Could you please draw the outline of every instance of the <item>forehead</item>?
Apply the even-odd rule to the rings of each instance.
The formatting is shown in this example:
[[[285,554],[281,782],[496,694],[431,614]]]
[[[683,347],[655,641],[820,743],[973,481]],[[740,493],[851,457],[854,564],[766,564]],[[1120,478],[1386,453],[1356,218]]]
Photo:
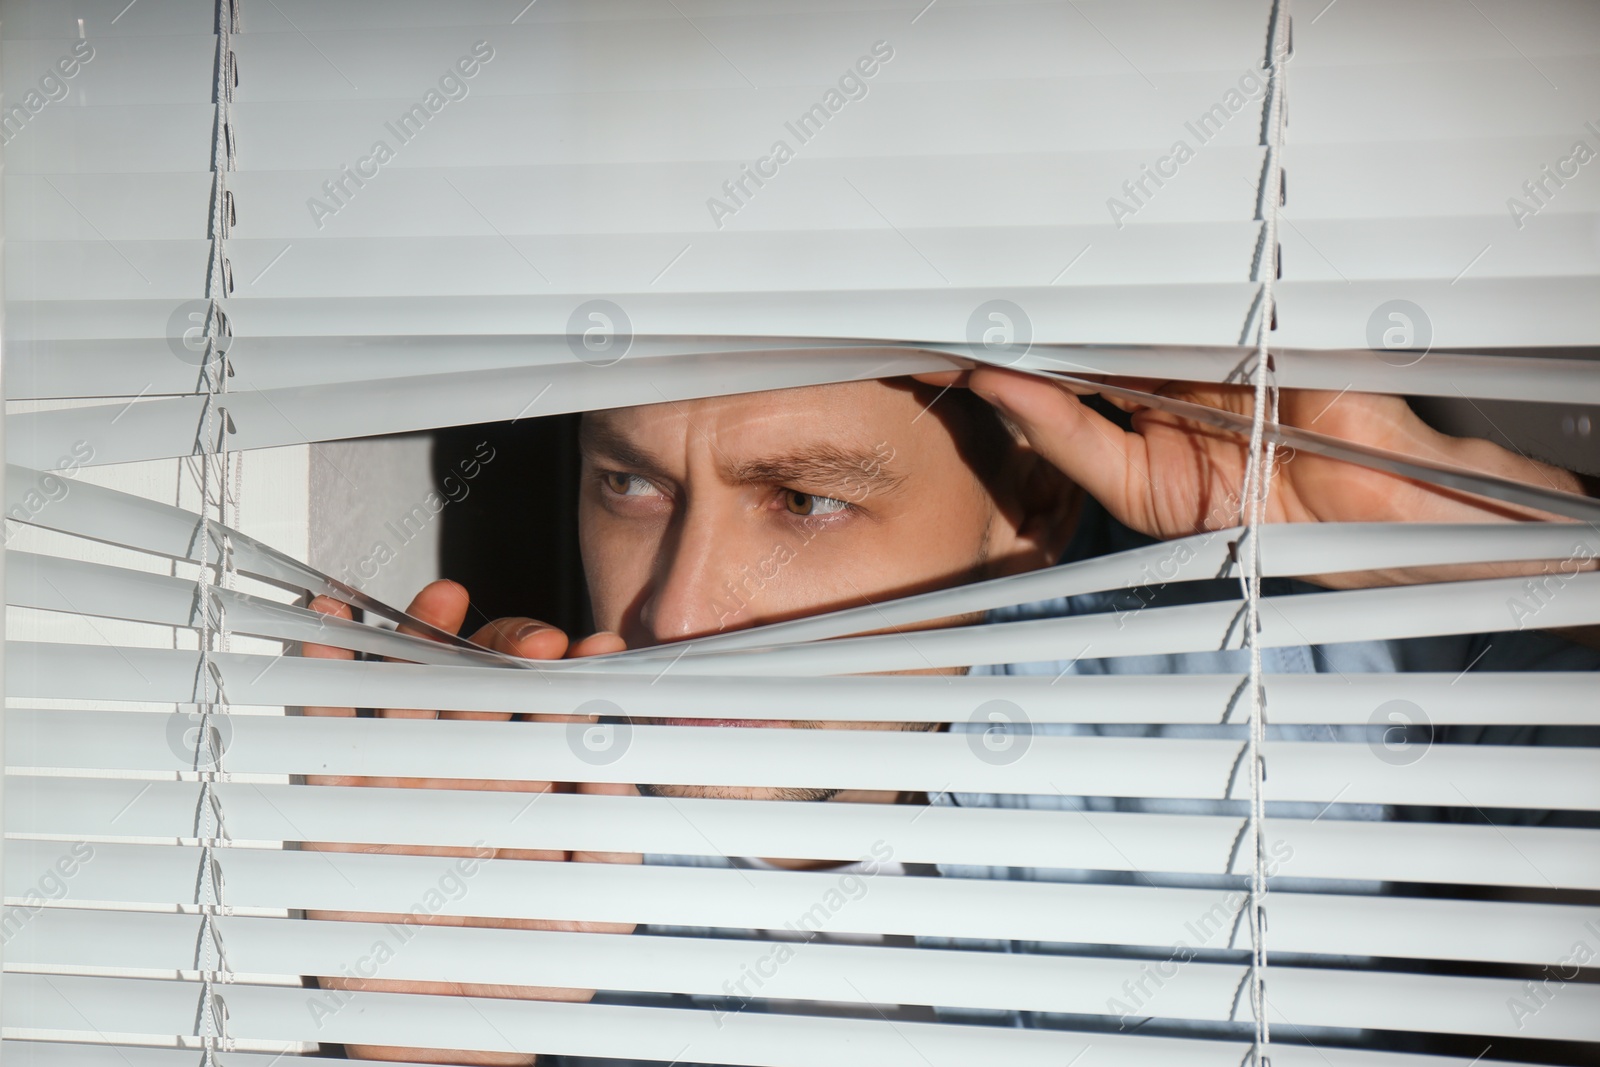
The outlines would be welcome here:
[[[923,417],[928,401],[922,395],[926,390],[904,380],[873,380],[783,389],[587,412],[582,419],[581,439],[586,450],[594,451],[624,440],[653,451],[672,453],[699,442],[747,460],[767,451],[782,451],[805,445],[826,444],[852,448],[883,446],[896,452],[922,452],[949,443],[950,434],[939,417]]]

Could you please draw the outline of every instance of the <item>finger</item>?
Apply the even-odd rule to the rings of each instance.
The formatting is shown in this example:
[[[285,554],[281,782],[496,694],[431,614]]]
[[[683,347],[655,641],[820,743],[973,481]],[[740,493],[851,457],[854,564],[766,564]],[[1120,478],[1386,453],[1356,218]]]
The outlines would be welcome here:
[[[413,599],[407,609],[407,614],[452,634],[459,633],[465,621],[470,603],[468,591],[458,583],[447,579],[439,579],[423,587]],[[427,634],[412,626],[400,625],[398,632],[427,638]]]
[[[560,659],[568,650],[569,636],[559,628],[539,620],[525,617],[509,617],[494,620],[481,628],[468,639],[474,643],[500,653],[530,659],[549,660]]]
[[[1099,383],[1124,389],[1155,394],[1170,385],[1176,384],[1186,388],[1189,383],[1176,383],[1167,380],[1145,377],[1109,375],[1084,375],[1084,377]]]
[[[349,606],[330,597],[318,595],[311,600],[307,606],[311,610],[321,614],[349,621],[353,618],[352,610]],[[355,656],[352,651],[334,646],[304,641],[301,645],[300,655],[305,658],[351,659]]]
[[[407,614],[451,634],[458,633],[464,623],[471,600],[466,589],[458,583],[447,579],[439,579],[423,587],[414,597],[407,608]],[[384,708],[377,711],[380,718],[438,718],[438,711],[431,709],[398,708]],[[430,640],[440,640],[414,626],[402,624],[397,627],[397,632]],[[384,662],[411,662],[386,656]]]
[[[344,660],[354,659],[354,652],[337,647],[304,641],[301,646],[300,655],[305,658]],[[352,619],[352,611],[350,607],[330,597],[318,595],[308,605],[309,609],[332,617],[348,620]],[[355,717],[355,709],[351,707],[304,706],[301,714],[313,716]],[[336,784],[330,780],[325,780],[320,784]]]
[[[543,793],[552,790],[549,782],[466,779],[329,776],[307,776],[306,784],[399,788],[420,788]],[[438,580],[424,587],[411,601],[407,613],[452,634],[460,631],[471,601],[465,588],[451,580]],[[304,848],[321,851],[373,852],[399,855],[472,856],[470,849],[442,846],[384,845],[307,842]],[[509,719],[510,713],[446,712],[442,715],[433,709],[387,708],[377,711],[381,718],[464,718]],[[501,858],[561,860],[567,856],[560,850],[500,849]],[[350,608],[329,598],[319,598],[311,606],[327,614],[350,618]],[[352,658],[353,652],[317,645],[323,658]],[[308,714],[354,715],[354,709],[307,709]],[[414,626],[400,626],[400,632],[427,637]],[[519,623],[531,623],[535,620],[514,620]]]
[[[943,387],[958,386],[966,386],[967,378],[971,372],[967,370],[952,370],[946,371],[928,372],[910,375],[912,378],[925,384]]]
[[[464,621],[469,602],[467,591],[457,583],[447,580],[438,580],[424,587],[413,599],[407,610],[408,614],[452,633],[457,632]],[[308,605],[313,611],[350,621],[354,616],[349,606],[328,596],[317,596]],[[302,644],[302,655],[309,658],[353,659],[353,651],[328,645],[307,642]],[[385,709],[381,714],[397,717],[432,717],[433,713],[411,709]],[[354,716],[354,709],[307,708],[306,714]],[[429,637],[416,627],[402,625],[397,630],[412,636]]]
[[[601,631],[583,639],[571,646],[567,653],[567,659],[581,658],[618,652],[626,650],[626,641],[613,631]],[[523,721],[563,723],[584,722],[597,722],[600,716],[545,713],[531,713],[521,717]]]
[[[581,640],[568,651],[567,658],[580,658],[623,651],[627,648],[625,640],[617,633],[609,631],[600,631]]]
[[[1126,413],[1131,413],[1142,409],[1146,406],[1143,402],[1129,398],[1101,393],[1095,393],[1105,402]],[[1093,392],[1086,389],[1081,391],[1073,390],[1079,395],[1084,395]]]
[[[352,660],[355,652],[334,646],[308,642],[301,644],[301,656],[305,658],[341,660]],[[311,610],[325,615],[350,621],[353,617],[352,609],[347,605],[330,597],[318,595],[311,600],[307,606]],[[354,707],[305,706],[300,709],[304,716],[325,717],[355,717],[356,711]],[[305,775],[304,782],[308,785],[330,785],[345,786],[362,784],[359,778],[341,775]],[[334,846],[328,846],[307,842],[303,848],[334,850]]]
[[[469,638],[473,643],[510,656],[519,656],[525,659],[559,659],[566,650],[566,633],[547,622],[510,616],[510,619],[495,619]],[[509,712],[437,712],[437,718],[477,718],[481,720],[506,721],[513,715]]]
[[[1149,393],[1158,393],[1167,383],[1156,379],[1112,376],[1091,374],[1081,376],[1092,384],[1080,384],[1069,382],[1056,382],[1063,388],[1079,396],[1098,395],[1106,402],[1125,412],[1132,412],[1145,407],[1144,402],[1112,395],[1097,387],[1102,384],[1123,389]]]
[[[970,387],[1013,421],[1023,433],[1031,447],[1068,477],[1089,492],[1118,520],[1137,529],[1146,529],[1152,494],[1146,445],[1140,434],[1127,432],[1087,406],[1082,399],[1050,382],[1029,374],[996,368],[973,371]]]
[[[1254,386],[1244,384],[1190,381],[1122,376],[1109,376],[1104,379],[1105,384],[1129,390],[1159,395],[1208,407],[1219,408],[1236,413],[1247,414],[1253,410]],[[1126,411],[1147,407],[1144,402],[1105,396],[1106,400]]]
[[[559,659],[567,648],[568,638],[563,630],[541,621],[523,617],[509,617],[495,620],[481,628],[468,639],[474,643],[501,653],[528,659],[547,660]],[[448,719],[467,719],[504,721],[512,718],[511,712],[461,711],[443,711],[438,717]]]

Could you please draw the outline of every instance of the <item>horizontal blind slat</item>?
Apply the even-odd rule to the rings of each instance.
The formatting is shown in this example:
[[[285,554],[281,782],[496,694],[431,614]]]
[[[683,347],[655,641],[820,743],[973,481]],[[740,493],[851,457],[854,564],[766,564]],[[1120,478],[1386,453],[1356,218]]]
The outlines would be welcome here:
[[[541,398],[539,415],[709,395],[725,391],[730,361],[701,358],[628,362],[628,376],[607,375],[608,368],[574,360],[563,365],[443,374],[377,383],[346,383],[262,392],[231,392],[225,405],[237,431],[229,435],[228,447],[239,450],[394,432],[398,430],[519,419]],[[46,468],[83,441],[92,445],[91,465],[191,455],[205,402],[198,396],[17,414],[8,419],[11,462]],[[762,358],[760,374],[749,374],[744,386],[749,390],[891,376],[946,369],[953,365],[945,357],[907,353],[869,362],[857,356],[812,352],[772,354]]]
[[[20,1040],[6,1039],[0,1042],[0,1053],[8,1063],[23,1067],[193,1067],[197,1053],[187,1050],[98,1043],[91,1044],[41,1039]],[[232,1050],[227,1054],[229,1065],[237,1064],[242,1067],[289,1067],[300,1059],[295,1053],[273,1053]],[[311,1067],[334,1067],[338,1064],[371,1063],[337,1057],[316,1055]],[[389,1061],[392,1067],[437,1067],[408,1061]],[[88,1034],[79,1036],[79,1041],[93,1041],[96,1035]]]
[[[226,812],[229,839],[243,844],[300,841],[456,846],[482,839],[487,847],[821,859],[865,856],[887,845],[900,863],[1210,874],[1247,874],[1247,863],[1235,852],[1242,816],[1083,811],[1065,799],[1053,810],[832,803],[828,805],[689,798],[664,799],[551,793],[537,798],[494,792],[220,783],[214,788]],[[1348,820],[1325,814],[1317,819],[1269,817],[1264,826],[1278,877],[1298,879],[1473,883],[1508,865],[1540,886],[1543,858],[1559,847],[1580,852],[1600,848],[1600,832],[1576,829]],[[1571,913],[1565,908],[1428,900],[1386,904],[1405,920],[1328,929],[1312,950],[1301,932],[1300,951],[1329,951],[1342,944],[1361,954],[1535,962],[1561,956]],[[50,850],[45,839],[193,843],[194,787],[185,783],[15,777],[7,785],[8,831],[36,852]]]
[[[634,264],[668,262],[699,238],[702,248],[673,266],[656,289],[681,293],[782,292],[800,294],[851,289],[913,289],[942,273],[951,285],[965,288],[1034,286],[1061,268],[1059,248],[1083,247],[1104,231],[1099,224],[904,228],[903,235],[880,227],[850,226],[821,234],[800,229],[729,234],[712,243],[693,228],[642,234],[534,234],[511,242],[480,224],[466,235],[304,238],[300,235],[228,242],[231,255],[241,264],[265,264],[294,244],[270,274],[256,270],[284,296],[312,295],[339,300],[410,292],[418,296],[518,293],[530,279],[547,294],[565,293],[574,307],[594,292],[626,294],[647,280]],[[63,300],[77,292],[103,299],[169,295],[174,305],[182,302],[183,280],[197,258],[203,265],[207,246],[203,240],[124,238],[111,249],[89,236],[49,241],[7,240],[7,269],[19,273],[12,299]],[[1073,283],[1085,287],[1130,288],[1145,284],[1224,287],[1237,281],[1237,264],[1250,258],[1256,227],[1245,221],[1141,226],[1100,256]],[[447,281],[418,286],[440,260],[457,264]],[[1523,272],[1555,273],[1560,262],[1552,256],[1542,272],[1530,261]],[[908,239],[943,268],[933,268],[904,242]]]
[[[766,626],[710,635],[690,643],[703,652],[839,636],[855,631],[1110,589],[1162,587],[1177,581],[1225,576],[1232,568],[1230,547],[1243,533],[1232,528],[1009,577]],[[1567,523],[1521,523],[1500,525],[1384,524],[1340,524],[1334,537],[1327,528],[1298,524],[1273,525],[1262,532],[1263,573],[1270,576],[1436,565],[1542,559],[1565,560],[1573,573],[1584,560],[1600,557],[1600,540],[1583,527]],[[14,605],[189,627],[199,624],[196,586],[186,579],[79,560],[8,550],[8,602]],[[215,593],[230,610],[230,628],[249,633],[259,619],[286,619],[283,606],[225,588]],[[383,653],[404,642],[369,633],[362,651]],[[676,643],[647,653],[650,658],[677,658]],[[299,616],[303,622],[328,623]]]
[[[1593,310],[1600,302],[1600,278],[1593,273],[1581,275],[1548,274],[1537,277],[1479,278],[1469,273],[1452,281],[1449,277],[1332,280],[1300,277],[1286,264],[1285,277],[1274,285],[1281,323],[1274,337],[1289,346],[1349,348],[1371,345],[1367,332],[1374,317],[1402,285],[1409,302],[1424,310],[1432,344],[1438,347],[1491,347],[1594,346],[1600,339],[1600,325]],[[1409,362],[1415,354],[1386,355],[1397,362]],[[1378,315],[1379,323],[1393,323],[1384,313]]]
[[[1240,799],[1249,792],[1237,769],[1245,740],[1057,736],[1014,729],[996,740],[984,732],[854,731],[791,729],[780,738],[752,727],[502,722],[388,718],[240,716],[227,719],[223,764],[230,774],[311,774],[531,781],[600,782],[1216,799]],[[1415,763],[1385,761],[1368,743],[1267,741],[1262,750],[1277,772],[1265,786],[1266,800],[1590,810],[1600,809],[1600,749],[1464,744],[1435,744]],[[139,771],[159,775],[194,769],[194,748],[181,740],[193,717],[139,712],[17,711],[8,715],[8,767]]]
[[[679,677],[669,674],[654,683],[647,676],[606,676],[605,691],[638,714],[717,718],[812,718],[833,721],[957,721],[993,698],[1018,703],[1034,723],[1216,724],[1238,687],[1237,675],[1168,675],[958,676],[947,679],[903,677]],[[497,668],[455,667],[445,671],[425,666],[219,653],[211,657],[235,706],[420,706],[445,710],[570,714],[595,697],[597,676],[578,671],[542,675],[550,684],[530,687],[523,676]],[[1518,723],[1600,725],[1600,708],[1585,699],[1594,681],[1588,672],[1540,671],[1536,690],[1530,693],[1526,671],[1467,673],[1422,672],[1327,675],[1272,674],[1274,723],[1366,724],[1380,705],[1394,698],[1419,704],[1435,725],[1506,723],[1508,702],[1515,701]],[[192,651],[12,641],[6,695],[16,700],[55,697],[111,701],[193,702],[198,655]]]
[[[227,970],[246,981],[354,974],[379,979],[686,993],[724,999],[740,987],[764,998],[835,1001],[1104,1015],[1118,1002],[1136,1017],[1228,1021],[1234,1014],[1233,995],[1246,969],[1242,964],[1182,960],[1135,1009],[1121,1000],[1142,980],[1149,986],[1150,961],[897,947],[536,931],[235,917],[227,920]],[[1565,990],[1558,1011],[1540,1011],[1521,1021],[1500,1008],[1524,992],[1518,980],[1284,966],[1274,971],[1273,1006],[1279,1020],[1292,1026],[1335,1026],[1575,1040],[1593,1037],[1592,1014],[1600,1010],[1600,989],[1578,985]],[[8,973],[66,969],[82,974],[141,972],[151,978],[193,969],[191,945],[200,933],[198,917],[51,909],[33,918],[8,952]]]
[[[810,910],[818,895],[836,884],[838,876],[800,872],[499,860],[478,864],[469,902],[424,903],[424,895],[454,869],[454,861],[435,857],[234,848],[223,855],[228,907],[252,909],[311,908],[328,910],[485,915],[538,919],[777,929]],[[1184,923],[1220,907],[1222,916],[1238,911],[1236,891],[961,878],[875,878],[874,893],[824,919],[826,930],[970,938],[1117,944],[1169,944],[1184,933]],[[100,901],[167,909],[193,899],[192,878],[200,857],[199,847],[94,844],[92,861],[78,864],[60,901],[92,906]],[[1513,828],[1515,846],[1482,849],[1475,884],[1594,890],[1600,883],[1590,831]],[[1274,895],[1274,943],[1286,950],[1337,952],[1344,925],[1369,920],[1377,931],[1419,919],[1418,910],[1436,906],[1437,900],[1375,903],[1369,896],[1284,893]],[[64,852],[60,842],[8,841],[7,897],[19,903],[39,904],[38,874],[52,867]],[[1579,913],[1573,926],[1593,919],[1593,908]]]
[[[235,985],[223,990],[234,1030],[255,1040],[293,1040],[465,1048],[489,1051],[519,1050],[666,1060],[691,1053],[698,1061],[771,1067],[805,1067],[823,1060],[853,1067],[959,1067],[998,1054],[1019,1067],[1059,1067],[1092,1046],[1132,1067],[1234,1067],[1249,1044],[1231,1040],[1201,1040],[981,1026],[953,1026],[872,1018],[850,1019],[700,1011],[475,998],[365,993],[340,994],[348,1009],[317,1020],[306,1008],[307,990]],[[17,975],[10,980],[19,995],[6,1001],[7,1036],[18,1037],[29,1027],[54,1026],[86,1036],[95,1033],[189,1033],[197,988],[186,982]],[[1387,1062],[1368,1053],[1282,1045],[1274,1058],[1289,1067],[1376,1066]],[[33,1012],[21,1019],[15,1004],[25,996]]]
[[[1209,651],[1237,647],[1236,603],[1226,602],[1143,608],[1121,627],[1115,612],[920,631],[883,637],[845,637],[822,643],[750,649],[728,654],[687,651],[672,669],[684,674],[835,673],[902,670],[971,664],[1053,662],[1094,649],[1095,657]],[[1264,597],[1259,645],[1262,649],[1500,631],[1518,625],[1517,606],[1532,612],[1528,578],[1502,578]],[[1537,626],[1549,629],[1600,623],[1600,572],[1561,575],[1560,595],[1538,596]],[[586,664],[588,670],[659,671],[649,656],[620,655]]]
[[[502,324],[499,332],[479,334],[384,336],[236,336],[227,351],[239,388],[259,390],[426,375],[447,367],[460,371],[556,364],[571,360],[565,337],[512,331]],[[1364,350],[1283,349],[1278,383],[1284,387],[1432,395],[1600,403],[1594,360],[1456,353],[1434,348],[1421,360],[1395,356],[1389,363]],[[30,336],[15,338],[6,355],[6,398],[144,396],[202,392],[198,367],[174,358],[170,304],[152,305],[142,333],[134,316],[114,325],[127,333],[110,337],[85,332],[95,319],[81,315],[55,330],[37,322]],[[1022,362],[1074,374],[1127,374],[1165,379],[1216,382],[1225,380],[1251,351],[1244,346],[1048,344],[1036,338]],[[923,331],[929,340],[913,343],[891,338],[842,341],[835,338],[710,336],[686,337],[634,335],[628,354],[632,358],[725,351],[759,358],[759,352],[801,348],[928,348],[961,353],[959,322],[935,334],[932,321]],[[545,326],[562,331],[565,322],[551,320]]]
[[[1059,662],[1064,650],[1078,650],[1075,659],[1094,649],[1095,658],[1237,649],[1237,606],[1229,601],[1144,608],[1130,614],[1136,625],[1117,612],[950,627],[884,636],[844,637],[829,642],[695,653],[691,642],[670,663],[682,675],[750,675],[887,672],[973,664]],[[1541,594],[1530,607],[1529,581],[1518,577],[1437,584],[1272,596],[1265,599],[1259,646],[1269,648],[1496,632],[1536,615],[1539,628],[1586,626],[1600,622],[1600,572],[1561,575],[1555,595]],[[454,645],[445,645],[223,590],[216,596],[231,606],[240,631],[291,641],[311,641],[442,664],[492,662],[498,657],[447,634]],[[593,674],[663,673],[660,651],[641,650],[585,660],[537,662],[498,656],[507,666],[533,675],[578,669]]]

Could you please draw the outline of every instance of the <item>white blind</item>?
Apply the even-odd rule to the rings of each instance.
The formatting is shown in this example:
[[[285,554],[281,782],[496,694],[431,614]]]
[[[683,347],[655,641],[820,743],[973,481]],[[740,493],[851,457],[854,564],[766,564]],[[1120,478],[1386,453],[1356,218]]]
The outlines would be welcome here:
[[[645,652],[531,671],[437,644],[432,667],[215,655],[214,691],[229,698],[222,774],[213,788],[225,845],[195,830],[196,770],[172,735],[194,725],[194,714],[132,709],[125,701],[195,703],[197,651],[13,643],[8,681],[10,1000],[8,1034],[28,1056],[40,1037],[149,1043],[189,1031],[193,1006],[171,988],[196,981],[194,878],[207,846],[226,877],[221,911],[230,1041],[240,1050],[322,1041],[472,1045],[472,1027],[451,998],[372,992],[326,1021],[305,1012],[306,992],[276,988],[302,974],[337,974],[374,945],[369,925],[287,918],[298,910],[405,913],[451,866],[439,857],[282,851],[292,841],[736,855],[848,856],[889,841],[901,862],[1138,873],[1134,883],[887,878],[827,924],[834,932],[1103,945],[1092,955],[1011,955],[936,948],[810,946],[764,996],[1093,1015],[1196,915],[1237,914],[1244,816],[884,806],[561,795],[529,801],[515,794],[287,785],[291,773],[746,784],[755,764],[762,783],[1029,793],[1228,800],[1244,797],[1236,727],[1213,739],[1051,737],[1047,722],[1216,722],[1234,701],[1239,678],[1140,677],[840,678],[804,671],[762,713],[947,719],[996,698],[1039,713],[1026,760],[997,765],[973,758],[972,735],[808,732],[771,747],[764,731],[636,726],[623,758],[602,767],[583,762],[562,724],[299,718],[262,712],[279,702],[404,700],[451,709],[570,713],[600,692],[630,710],[713,716],[771,686],[772,670],[741,667],[746,649],[707,652],[705,665],[635,682],[602,667],[645,660]],[[1600,920],[1595,829],[1351,821],[1339,805],[1374,804],[1593,811],[1600,802],[1593,750],[1437,744],[1418,762],[1376,760],[1371,742],[1266,742],[1267,802],[1304,802],[1331,817],[1269,817],[1263,833],[1291,858],[1271,902],[1271,948],[1305,964],[1275,968],[1270,1004],[1287,1025],[1526,1036],[1502,1007],[1527,995],[1519,978],[1329,968],[1349,956],[1528,967],[1565,959],[1572,930]],[[777,930],[830,889],[827,873],[493,860],[477,865],[469,896],[443,903],[439,914]],[[750,943],[648,935],[422,928],[382,973],[390,978],[720,995]],[[793,1062],[909,1024],[761,1018],[734,1029],[698,1029],[689,1009],[582,1006],[617,1023],[602,1039],[566,1006],[518,1002],[477,1045],[660,1058],[663,1033],[680,1034],[706,1062]],[[1363,723],[1376,695],[1413,694],[1444,723],[1590,724],[1595,718],[1585,675],[1540,675],[1531,704],[1525,676],[1465,675],[1270,678],[1275,723]],[[86,576],[13,551],[8,561],[12,604],[63,611],[73,594],[116,599],[118,573],[136,579],[121,616],[188,626],[191,603],[164,594],[174,580],[106,568]],[[1388,637],[1444,597],[1447,611],[1427,629],[1479,628],[1474,599],[1503,610],[1506,579],[1444,587],[1310,595],[1331,602],[1296,625],[1329,625],[1339,601],[1398,594],[1387,611],[1357,610],[1349,636]],[[1242,965],[1217,958],[1182,969],[1159,1009],[1178,1020],[1234,1020]],[[1450,529],[1480,557],[1541,552],[1574,527]],[[1588,1039],[1594,1004],[1578,986],[1562,1011],[1539,1012],[1537,1037]],[[1485,898],[1350,894],[1351,880],[1521,890]],[[416,641],[363,626],[317,628],[316,617],[283,607],[310,638],[361,647],[360,631],[398,647]],[[1083,1045],[1081,1034],[985,1030],[984,1051],[1036,1040],[1043,1056]],[[1165,629],[1153,607],[1138,649],[1179,651],[1204,623]],[[1191,1057],[1214,1046],[1151,1036],[1134,1057]],[[966,660],[996,626],[926,635]],[[1034,574],[1021,596],[1064,587],[1093,561]],[[941,1057],[973,1054],[956,1042],[922,1023],[910,1029]],[[1595,621],[1585,575],[1558,623]],[[1349,550],[1348,564],[1368,567],[1407,539]],[[1267,528],[1265,559],[1279,534],[1309,540],[1315,529]],[[47,908],[37,886],[68,857]],[[951,596],[923,597],[923,616],[949,612]],[[754,654],[769,657],[817,645],[805,637]]]
[[[471,647],[309,566],[251,497],[274,491],[239,465],[287,446],[993,363],[1060,378],[1099,374],[1489,400],[1600,404],[1595,361],[1536,351],[1600,341],[1595,185],[1575,141],[1596,149],[1597,12],[1577,4],[1002,3],[414,2],[144,0],[84,7],[11,0],[0,6],[5,84],[6,649],[2,1050],[18,1064],[270,1064],[363,1046],[716,1064],[1338,1064],[1580,1063],[1600,1050],[1600,779],[1594,673],[1576,670],[1264,671],[1262,651],[1514,630],[1526,577],[1263,596],[1260,579],[1442,564],[1592,560],[1600,551],[1597,502],[1130,391],[1125,396],[1251,436],[1257,471],[1281,445],[1579,520],[1482,525],[1237,526],[989,582],[594,659],[532,664]],[[1235,599],[857,637],[850,634],[1147,585],[1154,565],[1168,584],[1242,580]],[[408,707],[549,717],[597,714],[952,724],[933,733],[299,715],[299,707]],[[988,803],[821,803],[612,795],[604,787],[639,783],[900,790]],[[1230,673],[1056,673],[1087,647],[1103,658],[1238,651]],[[1559,570],[1559,594],[1538,599],[1539,629],[1600,625],[1600,574]],[[905,874],[748,868],[747,857],[836,860],[886,850]],[[436,856],[438,847],[651,856],[651,863]],[[1049,663],[1050,671],[919,677],[874,672]],[[335,620],[304,607],[311,594],[346,600],[366,621]],[[831,935],[799,946],[750,935],[797,924]],[[571,1002],[505,994],[528,986],[599,991]],[[299,658],[303,641],[367,654],[359,661]],[[597,308],[611,331],[599,355],[580,339]],[[365,789],[300,781],[328,775],[389,779]],[[394,778],[455,778],[462,789],[403,789]],[[464,925],[351,920],[411,913]],[[533,780],[562,785],[533,795],[494,787]],[[341,989],[353,975],[409,985]]]

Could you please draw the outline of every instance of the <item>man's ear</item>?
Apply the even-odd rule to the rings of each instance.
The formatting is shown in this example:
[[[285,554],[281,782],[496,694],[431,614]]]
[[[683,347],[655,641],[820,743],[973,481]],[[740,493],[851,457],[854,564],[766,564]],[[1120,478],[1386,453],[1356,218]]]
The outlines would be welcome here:
[[[996,577],[1054,566],[1072,535],[1082,500],[1082,490],[1056,467],[1024,443],[1020,443],[1008,461],[1005,484],[995,498],[999,521],[1009,528],[1009,546],[994,555],[989,572]]]

